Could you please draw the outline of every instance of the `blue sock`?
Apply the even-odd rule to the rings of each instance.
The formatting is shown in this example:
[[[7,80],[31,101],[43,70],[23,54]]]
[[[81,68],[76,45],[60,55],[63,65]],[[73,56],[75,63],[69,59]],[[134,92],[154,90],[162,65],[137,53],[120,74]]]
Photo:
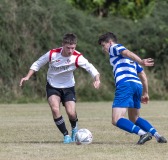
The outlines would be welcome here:
[[[116,126],[119,127],[121,129],[122,129],[130,133],[133,133],[138,134],[138,133],[140,129],[140,127],[136,126],[134,123],[129,120],[124,118],[121,118],[117,121]]]
[[[153,136],[155,134],[156,130],[148,121],[140,117],[139,117],[135,123],[135,124],[145,131],[148,132],[150,132]]]

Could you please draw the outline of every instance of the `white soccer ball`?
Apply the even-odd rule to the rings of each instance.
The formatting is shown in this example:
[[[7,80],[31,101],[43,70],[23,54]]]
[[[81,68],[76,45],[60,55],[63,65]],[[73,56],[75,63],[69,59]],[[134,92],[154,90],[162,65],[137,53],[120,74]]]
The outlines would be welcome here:
[[[76,134],[75,137],[75,141],[77,145],[84,144],[88,144],[92,143],[93,138],[92,134],[89,130],[84,128],[85,129],[79,129]]]

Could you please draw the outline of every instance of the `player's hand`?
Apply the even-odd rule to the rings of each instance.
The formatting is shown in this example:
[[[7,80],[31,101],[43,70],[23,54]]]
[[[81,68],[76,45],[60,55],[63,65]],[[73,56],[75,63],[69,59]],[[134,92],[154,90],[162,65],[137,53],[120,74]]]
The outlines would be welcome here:
[[[147,104],[149,100],[149,96],[147,95],[142,95],[141,99],[141,103],[146,104]]]
[[[100,80],[95,80],[93,83],[94,87],[97,89],[99,89],[100,85]]]
[[[26,81],[30,79],[26,77],[25,77],[21,79],[19,86],[22,86],[24,81]]]
[[[142,65],[145,66],[154,66],[154,59],[150,58],[146,58],[148,59],[142,59]]]

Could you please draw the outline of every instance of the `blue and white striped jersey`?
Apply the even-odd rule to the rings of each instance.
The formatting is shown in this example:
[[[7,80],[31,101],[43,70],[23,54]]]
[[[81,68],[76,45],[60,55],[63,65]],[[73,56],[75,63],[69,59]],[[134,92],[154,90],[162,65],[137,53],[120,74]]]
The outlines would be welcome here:
[[[122,83],[127,81],[131,81],[142,84],[137,74],[138,73],[139,73],[144,69],[136,62],[135,62],[128,58],[122,56],[121,52],[127,49],[121,44],[117,44],[110,46],[109,50],[110,62],[110,63],[113,67],[113,72],[115,81],[115,85],[117,86]]]

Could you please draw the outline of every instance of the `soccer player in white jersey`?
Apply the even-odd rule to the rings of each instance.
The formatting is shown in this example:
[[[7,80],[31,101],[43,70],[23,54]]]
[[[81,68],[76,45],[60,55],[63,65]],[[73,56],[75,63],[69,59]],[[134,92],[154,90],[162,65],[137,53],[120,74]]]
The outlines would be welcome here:
[[[155,128],[146,120],[140,117],[140,113],[141,103],[147,104],[149,100],[148,89],[148,83],[146,75],[141,65],[148,66],[153,66],[154,64],[153,59],[149,58],[143,60],[135,54],[127,49],[121,44],[117,44],[117,38],[112,32],[107,32],[99,37],[98,43],[102,46],[102,48],[105,52],[109,54],[110,62],[113,68],[113,72],[116,86],[115,95],[112,107],[112,124],[123,130],[124,130],[130,133],[134,133],[140,136],[140,138],[137,144],[143,144],[147,141],[151,140],[153,135],[156,139],[158,143],[167,143],[167,140],[157,132]],[[126,119],[125,116],[127,109],[128,111],[128,115],[129,119]]]
[[[47,63],[49,63],[49,66],[47,74],[47,79],[46,90],[48,102],[51,109],[54,121],[56,125],[64,137],[63,143],[67,144],[75,141],[75,135],[77,131],[77,121],[78,121],[75,104],[76,100],[75,93],[75,87],[74,89],[75,84],[74,73],[73,75],[74,70],[81,66],[83,68],[90,73],[94,80],[93,84],[96,89],[98,89],[100,85],[99,73],[95,67],[90,63],[88,61],[81,53],[75,50],[77,43],[77,39],[76,34],[68,33],[64,35],[62,42],[62,47],[54,49],[49,51],[32,64],[28,73],[25,77],[20,80],[20,86],[22,86],[25,81],[29,80],[31,76],[43,66]],[[60,109],[60,105],[61,101],[65,108],[66,112],[69,118],[70,123],[72,128],[72,132],[70,136],[66,127],[65,122],[61,114]]]

